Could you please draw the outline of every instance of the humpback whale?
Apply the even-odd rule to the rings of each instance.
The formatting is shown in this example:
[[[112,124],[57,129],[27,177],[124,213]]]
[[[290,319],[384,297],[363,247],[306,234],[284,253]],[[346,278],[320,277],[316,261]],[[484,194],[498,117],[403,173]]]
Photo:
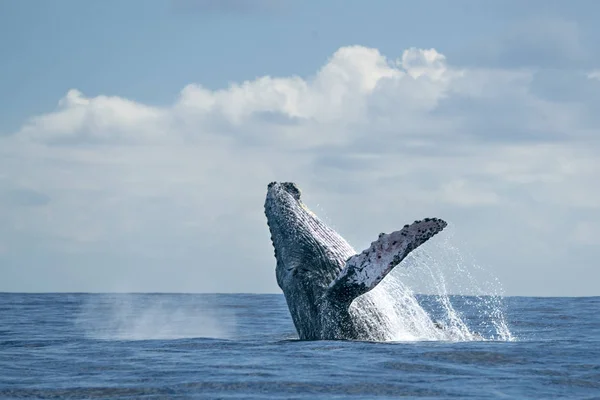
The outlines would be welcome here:
[[[376,321],[383,321],[385,316],[368,294],[396,266],[412,251],[445,228],[448,224],[439,218],[427,218],[417,221],[389,234],[381,233],[369,247],[358,255],[353,249],[338,233],[323,222],[302,202],[299,188],[293,182],[270,182],[268,188],[264,206],[276,260],[276,280],[283,292],[295,327],[301,340],[385,340],[384,326]],[[353,304],[359,303],[360,308],[371,314],[369,318],[361,318]]]

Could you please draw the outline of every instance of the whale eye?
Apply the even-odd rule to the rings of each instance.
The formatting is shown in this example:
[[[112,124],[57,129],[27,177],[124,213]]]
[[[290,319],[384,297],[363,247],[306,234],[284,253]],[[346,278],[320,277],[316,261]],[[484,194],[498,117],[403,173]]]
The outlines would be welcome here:
[[[300,200],[300,191],[296,185],[292,182],[286,182],[282,184],[282,185],[286,191],[292,195],[296,200]]]

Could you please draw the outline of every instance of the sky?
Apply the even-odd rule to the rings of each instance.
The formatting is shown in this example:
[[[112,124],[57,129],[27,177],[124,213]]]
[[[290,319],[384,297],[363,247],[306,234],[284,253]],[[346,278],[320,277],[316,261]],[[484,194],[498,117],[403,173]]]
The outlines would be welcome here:
[[[598,1],[474,1],[243,0],[21,1],[0,0],[0,291],[53,292],[279,292],[274,275],[275,262],[263,210],[266,185],[272,181],[295,181],[308,205],[361,252],[381,232],[391,232],[416,219],[436,216],[449,221],[452,240],[502,283],[505,295],[550,296],[600,295],[600,184],[600,46],[600,28],[595,20],[600,10]]]

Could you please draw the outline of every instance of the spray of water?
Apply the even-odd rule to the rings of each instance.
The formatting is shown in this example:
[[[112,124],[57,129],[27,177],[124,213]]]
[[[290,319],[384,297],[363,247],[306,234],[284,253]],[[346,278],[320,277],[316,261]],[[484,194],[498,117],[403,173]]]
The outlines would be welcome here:
[[[203,337],[218,338],[229,338],[233,332],[235,323],[235,316],[213,305],[200,303],[197,298],[192,297],[188,300],[184,296],[162,295],[127,294],[108,294],[106,295],[92,295],[83,303],[75,322],[77,327],[82,330],[85,336],[92,339],[109,340],[141,340],[174,339]]]
[[[454,235],[450,232],[444,240],[430,242],[414,252],[373,290],[357,299],[350,309],[355,318],[360,319],[368,325],[377,324],[386,332],[386,340],[391,341],[440,340],[447,341],[465,341],[486,340],[509,341],[515,340],[507,324],[500,282],[471,259],[463,255],[454,244]],[[372,312],[373,307],[379,309],[379,313]],[[426,295],[416,295],[416,290]]]

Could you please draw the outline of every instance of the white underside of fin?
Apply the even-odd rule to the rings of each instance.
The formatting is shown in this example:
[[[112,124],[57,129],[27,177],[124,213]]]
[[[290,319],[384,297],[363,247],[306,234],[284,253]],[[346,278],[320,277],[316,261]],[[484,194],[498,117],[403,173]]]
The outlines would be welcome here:
[[[412,251],[445,228],[448,224],[441,219],[433,218],[415,222],[410,225],[406,225],[403,229],[387,234],[380,234],[378,239],[372,243],[370,247],[359,254],[353,256],[347,260],[346,265],[335,280],[329,286],[329,291],[334,292],[346,291],[355,295],[360,295],[372,289],[397,265]]]

